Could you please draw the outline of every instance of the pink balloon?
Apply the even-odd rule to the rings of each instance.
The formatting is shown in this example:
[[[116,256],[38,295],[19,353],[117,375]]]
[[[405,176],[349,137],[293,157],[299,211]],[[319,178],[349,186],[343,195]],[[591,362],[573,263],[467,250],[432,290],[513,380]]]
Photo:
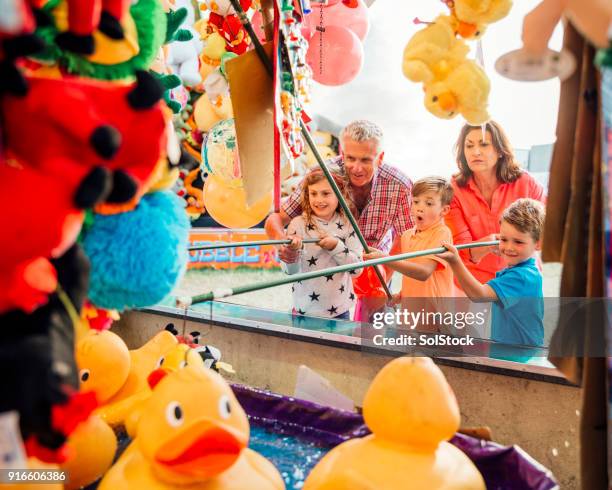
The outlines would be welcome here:
[[[251,20],[251,23],[255,33],[259,39],[265,41],[266,37],[265,38],[265,33],[263,27],[263,19],[260,11],[257,10],[254,14]]]
[[[358,5],[354,8],[347,7],[344,3],[339,3],[324,10],[324,23],[326,26],[330,25],[346,27],[357,35],[362,42],[365,38],[369,30],[369,12],[364,0],[357,0]]]
[[[361,70],[363,65],[364,55],[363,47],[357,35],[345,27],[335,26],[326,26],[324,33],[316,32],[310,40],[306,59],[313,71],[314,80],[324,85],[335,86],[346,84],[354,79]]]

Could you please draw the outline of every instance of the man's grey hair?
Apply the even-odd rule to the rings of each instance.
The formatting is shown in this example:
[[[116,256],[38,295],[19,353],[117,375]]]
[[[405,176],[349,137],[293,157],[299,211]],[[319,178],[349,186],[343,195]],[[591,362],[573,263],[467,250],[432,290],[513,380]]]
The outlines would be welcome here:
[[[357,142],[361,142],[373,140],[376,141],[378,150],[381,150],[383,141],[383,130],[376,124],[367,120],[355,120],[344,127],[340,134],[340,141],[347,137]]]

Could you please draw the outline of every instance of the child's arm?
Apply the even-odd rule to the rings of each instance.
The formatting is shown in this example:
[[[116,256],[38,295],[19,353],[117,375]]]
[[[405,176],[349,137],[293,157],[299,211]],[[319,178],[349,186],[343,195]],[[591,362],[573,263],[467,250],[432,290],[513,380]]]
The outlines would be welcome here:
[[[480,283],[468,270],[460,257],[457,249],[451,244],[443,241],[441,245],[449,251],[436,255],[449,263],[454,273],[455,277],[468,297],[475,302],[493,302],[498,301],[498,297],[494,290],[489,285]]]
[[[298,251],[298,257],[296,261],[291,263],[287,263],[281,260],[280,262],[281,268],[286,274],[293,275],[301,272],[301,250],[303,246],[302,239],[303,227],[300,226],[301,221],[301,217],[297,217],[290,222],[287,228],[287,235],[292,241],[292,243],[288,245],[288,248]]]
[[[388,268],[407,276],[420,281],[426,281],[436,269],[438,264],[433,260],[427,260],[422,263],[415,263],[410,261],[409,259],[387,263],[385,264]],[[378,258],[387,257],[388,255],[374,248],[370,248],[370,253],[364,255],[364,259],[367,260]]]

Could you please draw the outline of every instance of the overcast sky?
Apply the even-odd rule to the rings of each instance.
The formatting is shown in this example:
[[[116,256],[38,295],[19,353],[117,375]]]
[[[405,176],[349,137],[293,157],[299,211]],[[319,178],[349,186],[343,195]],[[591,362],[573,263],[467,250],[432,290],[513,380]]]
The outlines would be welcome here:
[[[404,77],[401,70],[403,48],[414,32],[423,27],[412,24],[415,16],[425,20],[432,20],[447,9],[440,0],[377,0],[369,7],[371,26],[369,34],[365,41],[365,62],[363,70],[353,82],[340,87],[327,87],[315,84],[310,112],[320,114],[342,125],[353,119],[366,118],[379,123],[385,131],[386,160],[402,168],[412,178],[435,174],[448,176],[456,170],[451,149],[463,121],[459,116],[452,120],[439,120],[424,109],[422,85],[411,82]],[[558,105],[559,84],[557,80],[534,83],[519,83],[498,76],[493,67],[496,59],[508,51],[519,48],[522,18],[540,0],[516,0],[509,16],[494,24],[490,25],[483,39],[485,69],[491,81],[489,109],[494,119],[498,120],[506,130],[515,148],[527,149],[534,145],[554,142],[554,136]],[[550,45],[554,49],[560,49],[563,30],[558,25]],[[318,16],[318,9],[311,14]]]

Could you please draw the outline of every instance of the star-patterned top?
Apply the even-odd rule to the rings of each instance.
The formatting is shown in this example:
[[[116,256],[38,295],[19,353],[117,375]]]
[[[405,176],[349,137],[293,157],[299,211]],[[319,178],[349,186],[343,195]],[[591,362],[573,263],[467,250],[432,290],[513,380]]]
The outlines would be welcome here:
[[[314,271],[361,261],[363,249],[350,223],[337,212],[328,222],[315,217],[316,227],[312,225],[307,225],[303,216],[299,216],[293,219],[287,229],[288,235],[297,234],[305,238],[317,238],[323,233],[338,238],[338,243],[334,249],[330,251],[321,248],[315,243],[304,244],[304,248],[300,251],[298,262],[291,264],[281,263],[283,270],[289,274]],[[338,273],[304,281],[294,283],[292,288],[294,311],[301,315],[306,315],[333,318],[346,312],[353,306],[355,299],[353,292],[352,279],[356,277],[361,273],[361,269],[357,269],[354,274],[344,273]]]

